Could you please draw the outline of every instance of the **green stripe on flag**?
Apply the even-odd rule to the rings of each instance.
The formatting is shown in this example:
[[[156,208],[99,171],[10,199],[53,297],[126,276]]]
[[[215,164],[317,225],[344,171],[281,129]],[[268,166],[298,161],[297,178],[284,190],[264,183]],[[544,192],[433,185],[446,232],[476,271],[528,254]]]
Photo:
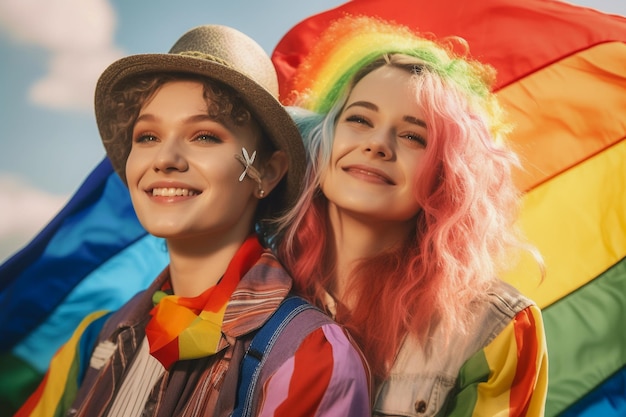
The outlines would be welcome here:
[[[22,404],[38,386],[44,375],[19,357],[10,353],[0,354],[0,417],[8,417],[13,415]]]
[[[626,316],[626,257],[610,269],[588,284],[547,308],[543,311],[549,359],[549,381],[546,417],[554,416],[561,412],[585,395],[626,364],[626,334],[625,330]]]

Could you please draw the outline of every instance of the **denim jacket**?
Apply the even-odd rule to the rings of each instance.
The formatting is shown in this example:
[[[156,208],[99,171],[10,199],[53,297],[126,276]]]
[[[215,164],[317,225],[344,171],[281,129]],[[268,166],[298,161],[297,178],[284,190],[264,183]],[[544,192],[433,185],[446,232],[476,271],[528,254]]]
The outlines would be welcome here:
[[[413,336],[406,337],[399,351],[389,376],[377,389],[373,413],[377,416],[405,416],[418,417],[456,415],[462,416],[483,415],[516,416],[526,415],[538,416],[543,415],[547,383],[547,360],[543,326],[539,309],[509,284],[498,282],[489,293],[487,302],[475,306],[474,324],[469,334],[435,332],[427,352]],[[524,374],[523,383],[513,382],[519,381],[518,374]]]

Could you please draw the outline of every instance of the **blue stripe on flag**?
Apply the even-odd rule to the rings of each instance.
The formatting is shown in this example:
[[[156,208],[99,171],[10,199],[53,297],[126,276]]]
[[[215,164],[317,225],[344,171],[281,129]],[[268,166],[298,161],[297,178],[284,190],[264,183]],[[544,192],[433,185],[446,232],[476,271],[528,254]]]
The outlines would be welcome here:
[[[0,351],[8,351],[47,318],[81,280],[120,251],[147,234],[135,216],[126,186],[112,169],[106,158],[97,166],[68,203],[29,245],[6,262],[0,269],[0,334],[4,335],[0,340]]]

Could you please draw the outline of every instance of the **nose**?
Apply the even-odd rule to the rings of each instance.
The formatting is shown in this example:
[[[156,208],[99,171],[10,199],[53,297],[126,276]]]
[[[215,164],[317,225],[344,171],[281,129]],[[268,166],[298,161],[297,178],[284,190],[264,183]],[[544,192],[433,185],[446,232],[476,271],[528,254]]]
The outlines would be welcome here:
[[[393,151],[390,142],[392,134],[384,132],[378,132],[371,135],[368,140],[364,142],[363,147],[363,151],[367,154],[372,157],[381,158],[386,160],[391,159],[393,155]]]
[[[168,172],[175,171],[183,172],[188,169],[188,163],[180,144],[178,140],[168,140],[161,143],[158,151],[155,156],[154,163],[154,171]]]

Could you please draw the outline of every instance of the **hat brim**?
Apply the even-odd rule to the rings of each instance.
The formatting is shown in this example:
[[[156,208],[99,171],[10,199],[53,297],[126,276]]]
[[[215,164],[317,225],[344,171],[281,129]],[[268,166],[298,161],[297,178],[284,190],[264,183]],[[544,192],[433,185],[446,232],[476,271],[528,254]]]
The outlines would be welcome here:
[[[286,186],[285,206],[279,209],[284,210],[295,204],[300,193],[306,167],[305,151],[298,128],[283,106],[268,90],[244,74],[221,63],[191,56],[167,53],[169,54],[142,54],[125,57],[111,64],[103,73],[97,83],[95,94],[95,113],[98,126],[107,153],[116,172],[126,183],[125,166],[128,155],[120,155],[116,150],[122,145],[104,137],[106,131],[105,120],[106,109],[104,107],[105,99],[115,88],[118,84],[131,77],[142,74],[157,73],[182,73],[199,75],[221,82],[239,93],[241,100],[247,105],[253,116],[277,149],[284,151],[288,158],[289,167],[284,179]]]

